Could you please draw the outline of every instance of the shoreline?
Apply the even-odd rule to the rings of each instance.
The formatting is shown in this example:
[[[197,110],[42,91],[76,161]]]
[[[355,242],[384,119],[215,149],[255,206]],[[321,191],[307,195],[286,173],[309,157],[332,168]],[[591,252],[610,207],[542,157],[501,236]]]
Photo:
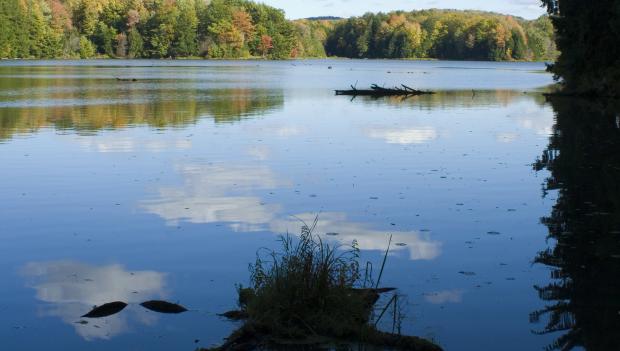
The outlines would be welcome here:
[[[97,57],[88,59],[78,58],[0,58],[0,62],[20,62],[24,61],[29,62],[52,61],[71,62],[108,61],[153,61],[170,62],[177,61],[182,62],[193,61],[216,62],[228,61],[251,62],[284,62],[307,61],[368,61],[375,62],[379,61],[398,62],[402,61],[411,62],[469,62],[492,63],[543,63],[547,64],[552,62],[545,60],[539,61],[517,60],[505,60],[501,61],[485,60],[471,60],[449,59],[425,58],[358,58],[336,57],[309,57],[282,59],[271,59],[258,57],[238,58],[213,58],[191,57],[167,58],[123,58]]]

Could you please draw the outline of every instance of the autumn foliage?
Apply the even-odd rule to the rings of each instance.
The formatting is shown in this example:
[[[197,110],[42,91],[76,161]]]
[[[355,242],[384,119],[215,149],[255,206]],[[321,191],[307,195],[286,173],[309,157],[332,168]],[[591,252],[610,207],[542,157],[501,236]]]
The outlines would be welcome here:
[[[530,21],[503,15],[482,12],[437,10],[368,14],[348,19],[326,18],[290,21],[285,18],[284,12],[269,6],[246,0],[0,0],[0,58],[80,58],[103,57],[128,58],[175,58],[179,57],[238,58],[258,57],[272,59],[336,56],[356,58],[422,58],[496,60],[541,60],[555,58],[555,51],[552,27],[548,17]]]

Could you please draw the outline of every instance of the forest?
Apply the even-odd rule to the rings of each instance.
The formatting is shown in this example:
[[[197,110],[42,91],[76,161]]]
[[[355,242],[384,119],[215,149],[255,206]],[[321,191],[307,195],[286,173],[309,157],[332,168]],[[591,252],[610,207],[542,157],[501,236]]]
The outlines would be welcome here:
[[[325,17],[293,21],[287,20],[283,11],[260,3],[242,0],[1,0],[0,8],[0,58],[183,58],[192,57],[215,58],[262,58],[277,59],[332,56],[355,58],[425,58],[479,60],[552,60],[557,56],[552,25],[547,15],[531,21],[499,14],[471,11],[433,10],[371,14],[348,19]]]
[[[287,58],[295,55],[296,29],[292,22],[286,20],[282,11],[265,5],[243,0],[214,0],[207,2],[203,0],[1,0],[0,5],[0,27],[4,28],[0,35],[0,56],[7,58],[81,58],[104,57],[127,58],[170,58],[199,56],[211,58],[233,58],[250,57]]]
[[[506,60],[552,60],[557,56],[553,36],[553,26],[548,17],[544,16],[532,21],[528,21],[511,16],[475,11],[433,10],[369,14],[339,22],[329,34],[325,44],[327,55],[357,58],[424,58],[501,61]]]

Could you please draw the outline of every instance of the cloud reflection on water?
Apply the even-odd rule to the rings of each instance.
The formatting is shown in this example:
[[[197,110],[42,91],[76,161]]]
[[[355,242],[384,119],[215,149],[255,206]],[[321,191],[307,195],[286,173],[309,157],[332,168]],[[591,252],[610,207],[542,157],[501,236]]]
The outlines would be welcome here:
[[[192,148],[192,141],[187,139],[159,140],[147,140],[139,138],[126,136],[98,135],[94,136],[79,136],[75,139],[81,147],[85,150],[93,152],[106,153],[128,153],[140,151],[146,151],[154,153],[163,152],[169,150],[187,150]]]
[[[428,302],[432,304],[458,303],[461,303],[464,291],[460,290],[445,290],[441,291],[427,293],[424,294],[424,299]]]
[[[53,261],[49,262],[30,262],[23,267],[22,274],[30,279],[29,284],[36,292],[36,299],[49,304],[43,308],[42,315],[59,317],[64,322],[74,327],[77,334],[86,340],[101,339],[109,339],[127,329],[127,313],[120,314],[94,320],[90,320],[88,324],[76,323],[84,313],[88,312],[93,306],[115,301],[121,301],[131,304],[140,302],[155,297],[162,297],[165,284],[165,274],[154,271],[128,271],[123,266],[116,264],[101,266],[95,266],[73,261]],[[149,325],[155,322],[154,316],[139,309],[135,309],[132,316],[143,324]],[[133,311],[130,306],[127,311]]]
[[[157,215],[166,220],[169,225],[177,225],[182,221],[193,223],[227,223],[232,230],[242,232],[269,230],[276,233],[290,232],[297,233],[301,225],[299,218],[311,224],[315,215],[311,213],[302,213],[293,217],[284,215],[281,204],[266,204],[259,196],[247,195],[256,191],[274,189],[288,186],[288,182],[278,179],[270,169],[263,166],[186,165],[178,168],[184,178],[184,185],[180,187],[170,187],[160,188],[156,199],[143,201],[142,206],[145,211]],[[412,231],[385,231],[368,228],[367,224],[350,221],[345,213],[335,212],[326,212],[320,214],[316,233],[337,232],[333,239],[348,245],[356,238],[362,250],[386,250],[388,233],[393,234],[393,242],[405,244],[401,246],[393,246],[391,250],[407,252],[410,260],[432,260],[441,254],[441,243],[432,240],[429,234]]]
[[[434,140],[438,138],[438,133],[434,127],[429,127],[403,128],[405,129],[397,128],[374,127],[366,129],[366,133],[369,137],[377,139],[382,139],[389,144],[399,144],[403,145],[412,144],[423,144]]]
[[[235,231],[255,231],[265,229],[265,225],[275,218],[276,213],[280,211],[280,205],[264,203],[259,196],[245,195],[257,190],[275,189],[289,184],[278,179],[268,167],[259,166],[185,165],[178,169],[184,178],[184,185],[180,187],[168,187],[160,188],[157,199],[145,201],[141,204],[147,212],[155,214],[166,220],[169,225],[175,225],[182,221],[187,221],[191,223],[212,223],[221,222],[228,223]]]
[[[400,246],[391,245],[390,250],[394,252],[404,251],[408,253],[408,258],[412,260],[432,260],[441,254],[441,243],[432,240],[429,235],[419,233],[415,231],[389,231],[370,229],[366,224],[349,221],[345,213],[331,212],[320,213],[314,232],[322,236],[328,233],[338,234],[328,237],[348,246],[356,239],[361,250],[379,250],[383,251],[387,249],[389,234],[392,234],[392,244],[399,242]],[[270,227],[273,232],[282,233],[290,232],[294,233],[298,232],[301,225],[300,219],[306,223],[313,223],[316,214],[310,213],[302,213],[288,219],[279,219],[272,222]]]

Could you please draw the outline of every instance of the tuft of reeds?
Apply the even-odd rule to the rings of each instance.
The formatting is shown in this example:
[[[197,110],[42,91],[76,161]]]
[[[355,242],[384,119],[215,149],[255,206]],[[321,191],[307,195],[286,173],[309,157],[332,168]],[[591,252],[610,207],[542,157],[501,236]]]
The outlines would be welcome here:
[[[283,345],[297,345],[305,346],[341,341],[375,345],[407,350],[440,351],[439,346],[420,338],[400,335],[400,315],[398,295],[394,294],[375,320],[371,322],[375,306],[381,294],[396,290],[392,288],[378,288],[389,251],[389,244],[384,257],[377,282],[373,283],[371,264],[367,263],[362,271],[359,264],[360,252],[356,240],[347,247],[329,244],[313,233],[318,221],[318,216],[310,226],[304,223],[299,238],[288,234],[280,237],[281,251],[262,249],[258,251],[256,261],[250,265],[250,287],[238,286],[240,311],[231,311],[221,315],[233,319],[244,319],[244,324],[229,337],[224,345],[210,350],[225,351],[236,351],[258,349],[265,346],[275,349]],[[378,331],[377,324],[392,306],[392,333]],[[397,328],[399,334],[393,334]]]
[[[240,298],[241,305],[247,312],[250,320],[261,325],[269,326],[273,334],[282,337],[297,337],[307,335],[329,335],[335,337],[343,337],[358,334],[359,326],[367,322],[369,310],[365,295],[356,293],[355,288],[360,286],[359,249],[355,240],[350,247],[331,246],[313,233],[316,221],[310,225],[304,224],[298,239],[288,234],[280,237],[281,252],[268,250],[258,254],[255,264],[250,265],[251,279],[251,293],[240,288],[240,296],[250,294],[251,298]]]

